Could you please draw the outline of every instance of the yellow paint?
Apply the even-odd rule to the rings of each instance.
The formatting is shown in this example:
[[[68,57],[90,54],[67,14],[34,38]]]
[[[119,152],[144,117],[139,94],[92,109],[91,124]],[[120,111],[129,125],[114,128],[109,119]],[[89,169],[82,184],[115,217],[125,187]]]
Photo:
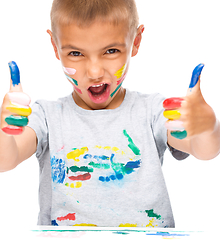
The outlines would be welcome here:
[[[75,187],[78,188],[82,187],[82,182],[76,182],[76,183]]]
[[[179,111],[180,110],[167,110],[166,112],[165,110],[163,114],[165,118],[172,120],[178,120],[180,118],[181,114]]]
[[[81,161],[77,158],[80,157],[82,155],[84,155],[87,151],[88,153],[88,148],[86,147],[84,147],[80,149],[77,149],[67,154],[67,159],[73,159],[73,160],[78,162]]]
[[[95,148],[100,149],[102,149],[102,146],[97,146],[99,145],[95,146]]]
[[[124,224],[120,224],[119,227],[137,227],[137,224],[131,224],[128,223]]]
[[[11,104],[7,107],[5,108],[10,111],[12,113],[17,114],[21,116],[28,117],[32,112],[31,108],[29,107],[19,105],[21,106],[19,106],[12,104]]]
[[[123,64],[125,65],[114,74],[117,78],[118,79],[120,79],[124,73],[125,71],[126,64]]]
[[[74,226],[85,226],[92,227],[96,227],[98,226],[94,224],[90,224],[83,223],[79,224],[72,225]]]
[[[152,220],[149,220],[149,224],[145,226],[148,227],[153,227],[154,229],[155,226],[153,224],[155,221],[154,217]]]
[[[118,152],[119,150],[120,149],[116,147],[112,147],[112,151],[114,152]]]
[[[71,183],[70,186],[70,188],[74,188],[74,183]]]
[[[111,147],[109,146],[104,147],[105,150],[111,150]]]

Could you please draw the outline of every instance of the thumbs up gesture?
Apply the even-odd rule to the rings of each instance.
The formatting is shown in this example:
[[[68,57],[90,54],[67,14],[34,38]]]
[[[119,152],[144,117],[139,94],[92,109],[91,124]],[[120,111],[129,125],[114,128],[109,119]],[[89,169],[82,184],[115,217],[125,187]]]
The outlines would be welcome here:
[[[192,77],[187,93],[186,97],[180,98],[169,98],[164,101],[163,106],[165,108],[164,115],[168,120],[166,123],[166,128],[171,131],[172,136],[178,139],[183,139],[187,137],[193,137],[205,132],[211,131],[215,128],[216,119],[215,114],[211,107],[206,103],[202,95],[200,87],[200,76],[204,66],[203,64],[199,64],[193,71]]]
[[[12,61],[9,64],[10,71],[11,75],[10,87],[10,91],[5,95],[1,110],[1,128],[4,133],[11,135],[18,135],[22,133],[24,129],[24,128],[28,123],[28,117],[31,113],[32,111],[30,107],[29,108],[30,101],[31,101],[29,96],[24,93],[23,92],[22,87],[20,81],[20,74],[19,69],[16,63]]]

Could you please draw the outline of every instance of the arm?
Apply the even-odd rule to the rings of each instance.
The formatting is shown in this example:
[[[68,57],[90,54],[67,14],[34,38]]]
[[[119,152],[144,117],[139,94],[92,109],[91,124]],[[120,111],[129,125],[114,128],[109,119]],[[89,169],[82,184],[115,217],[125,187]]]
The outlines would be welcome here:
[[[0,172],[5,172],[13,169],[22,162],[30,157],[36,152],[37,144],[37,140],[35,132],[30,128],[26,126],[24,131],[21,135],[17,136],[11,136],[7,134],[5,134],[1,129],[0,132]]]
[[[179,139],[174,136],[173,132],[171,127],[175,120],[168,121],[167,128],[168,126],[168,143],[173,147],[184,152],[186,152],[201,160],[209,160],[215,158],[220,152],[220,124],[212,108],[207,104],[202,95],[200,87],[200,75],[201,71],[197,75],[196,79],[195,84],[191,85],[195,74],[195,69],[190,86],[193,86],[188,91],[187,96],[183,98],[180,102],[180,106],[178,110],[180,114],[178,122],[182,124],[183,129],[187,132],[187,137],[184,139]]]

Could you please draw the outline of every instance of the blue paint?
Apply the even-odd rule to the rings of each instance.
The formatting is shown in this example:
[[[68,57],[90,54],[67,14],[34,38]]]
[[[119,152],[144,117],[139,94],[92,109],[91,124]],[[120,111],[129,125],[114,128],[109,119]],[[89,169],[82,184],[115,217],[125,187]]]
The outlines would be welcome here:
[[[152,236],[156,236],[169,237],[176,237],[187,236],[191,236],[188,234],[181,234],[177,233],[179,234],[175,233],[163,232],[158,232],[156,233],[147,233],[146,235]]]
[[[87,154],[82,158],[87,159],[91,159],[92,157],[92,155],[91,154]]]
[[[51,222],[52,226],[59,226],[56,221],[57,220],[52,220]]]
[[[109,160],[110,158],[109,157],[104,155],[102,156],[96,156],[96,154],[93,158],[97,160]]]
[[[141,160],[137,160],[139,161],[132,161],[128,162],[125,166],[125,168],[132,168],[132,169],[136,168],[140,168],[141,162]]]
[[[66,168],[65,161],[61,160],[63,159],[58,159],[54,157],[52,157],[51,160],[51,176],[54,183],[57,183],[62,184],[64,182],[66,174]]]
[[[10,70],[12,83],[14,85],[12,86],[19,85],[20,81],[20,73],[19,69],[17,65],[14,61],[8,63]]]
[[[196,86],[194,85],[196,85],[198,81],[202,71],[204,67],[204,64],[199,64],[194,70],[192,74],[191,82],[190,83],[189,88],[192,88]]]

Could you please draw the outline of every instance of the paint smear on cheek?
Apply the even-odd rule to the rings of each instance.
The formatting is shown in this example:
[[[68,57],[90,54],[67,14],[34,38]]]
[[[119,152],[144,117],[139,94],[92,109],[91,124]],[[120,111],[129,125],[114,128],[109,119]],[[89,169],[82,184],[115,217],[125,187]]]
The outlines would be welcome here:
[[[75,90],[79,93],[82,94],[82,91],[78,88],[75,86],[74,85]]]
[[[64,72],[70,75],[75,75],[76,71],[75,69],[71,68],[69,68],[63,67]]]
[[[119,80],[123,75],[124,73],[126,68],[126,64],[124,64],[123,67],[118,70],[115,74],[115,75]]]

